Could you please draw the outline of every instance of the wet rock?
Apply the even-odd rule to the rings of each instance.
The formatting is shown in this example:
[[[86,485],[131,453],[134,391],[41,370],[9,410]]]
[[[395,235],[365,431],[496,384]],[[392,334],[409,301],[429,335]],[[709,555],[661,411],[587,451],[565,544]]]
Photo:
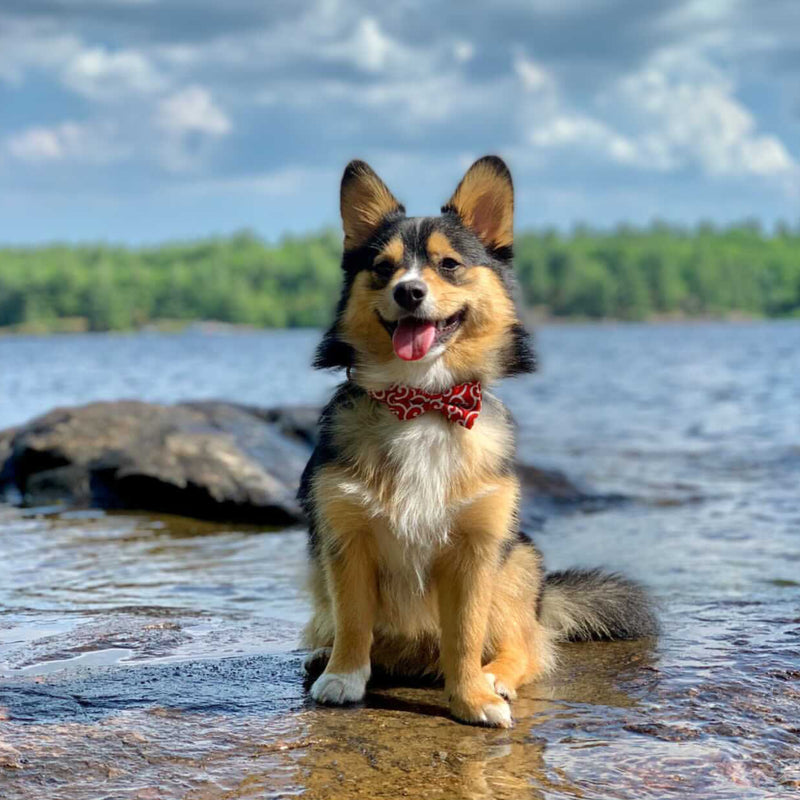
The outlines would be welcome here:
[[[580,487],[559,470],[541,468],[527,464],[517,464],[517,473],[520,479],[525,498],[529,503],[529,520],[534,526],[541,523],[547,515],[537,517],[535,511],[538,507],[541,511],[541,501],[546,501],[548,512],[554,507],[567,507],[567,511],[577,507],[584,512],[602,511],[631,500],[629,496],[616,493],[598,493],[589,491]]]
[[[13,769],[18,769],[22,768],[22,760],[20,752],[4,742],[0,741],[0,768]]]
[[[276,425],[282,433],[307,445],[311,448],[317,444],[318,438],[318,424],[321,408],[316,406],[287,406],[270,409],[264,412],[264,417],[266,421]]]
[[[634,733],[653,737],[660,740],[670,742],[682,742],[695,740],[701,738],[701,733],[697,730],[686,725],[668,724],[653,722],[645,723],[629,723],[622,726],[624,730]]]
[[[529,492],[541,495],[551,499],[567,502],[579,502],[590,496],[580,489],[561,472],[557,470],[544,469],[529,465],[519,464],[516,469],[524,488]]]
[[[27,505],[65,503],[72,506],[151,510],[204,518],[242,520],[268,525],[287,525],[302,519],[294,494],[309,451],[300,434],[300,422],[284,414],[221,402],[195,402],[169,406],[132,401],[120,401],[57,409],[0,436],[1,482],[19,491]],[[283,430],[294,427],[294,436],[287,436]]]
[[[0,679],[0,686],[11,721],[32,721],[53,722],[98,720],[121,710],[158,707],[171,710],[225,714],[259,713],[263,714],[301,710],[306,703],[299,654],[279,653],[203,660],[123,666],[118,665],[67,670],[39,676],[35,679],[14,677]]]
[[[11,481],[10,469],[12,450],[12,442],[18,428],[12,428],[6,430],[0,431],[0,499],[3,499],[3,486]]]

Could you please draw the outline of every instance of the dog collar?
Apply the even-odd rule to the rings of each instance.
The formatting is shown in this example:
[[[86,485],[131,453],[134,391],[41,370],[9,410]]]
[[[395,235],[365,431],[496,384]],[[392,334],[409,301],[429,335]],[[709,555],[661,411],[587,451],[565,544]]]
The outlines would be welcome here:
[[[429,393],[417,388],[397,385],[393,385],[384,390],[368,392],[372,398],[386,405],[391,412],[401,421],[411,420],[429,411],[438,411],[451,421],[471,430],[482,408],[482,390],[480,382],[473,381],[455,385],[443,393]]]

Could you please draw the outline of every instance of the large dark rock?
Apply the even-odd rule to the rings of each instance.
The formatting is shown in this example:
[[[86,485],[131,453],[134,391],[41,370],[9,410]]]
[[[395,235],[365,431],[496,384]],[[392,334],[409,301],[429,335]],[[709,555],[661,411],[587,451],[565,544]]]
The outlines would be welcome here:
[[[205,518],[224,518],[276,525],[290,524],[303,518],[294,496],[309,450],[296,420],[278,411],[267,411],[221,402],[196,402],[169,406],[132,401],[120,401],[57,409],[0,436],[0,481],[20,492],[25,504],[44,505],[55,503],[106,508],[152,510]]]

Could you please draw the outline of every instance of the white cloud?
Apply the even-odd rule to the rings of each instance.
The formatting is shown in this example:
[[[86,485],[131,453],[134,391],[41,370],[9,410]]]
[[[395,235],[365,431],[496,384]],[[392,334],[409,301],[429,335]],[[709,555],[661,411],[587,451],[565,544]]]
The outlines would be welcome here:
[[[75,34],[65,32],[51,20],[34,21],[0,16],[0,79],[14,86],[21,86],[31,72],[47,74],[72,91],[94,100],[126,99],[131,95],[145,95],[165,90],[169,82],[149,55],[137,49],[124,49],[112,50],[102,45],[92,46]]]
[[[689,0],[683,3],[676,3],[664,17],[663,25],[679,27],[709,23],[717,24],[732,21],[741,6],[741,0]]]
[[[740,175],[775,176],[794,172],[799,167],[786,147],[776,136],[759,132],[754,114],[736,98],[734,83],[710,63],[673,51],[665,51],[654,57],[644,69],[622,79],[609,99],[616,109],[621,107],[631,113],[640,130],[637,139],[638,159],[642,165],[652,164],[660,168],[671,169],[694,165],[711,175]]]
[[[66,147],[62,141],[62,137],[56,129],[42,127],[35,127],[8,139],[7,146],[12,156],[22,160],[34,162],[63,159]]]
[[[636,145],[629,138],[616,131],[610,124],[574,108],[565,97],[553,73],[540,64],[519,53],[513,61],[514,71],[524,90],[523,115],[528,121],[526,125],[526,143],[540,149],[565,148],[598,154],[615,162],[630,164],[636,161]]]
[[[284,83],[276,82],[272,87],[259,93],[254,99],[260,104],[307,109],[317,109],[325,105],[338,106],[338,114],[347,106],[360,114],[365,109],[372,113],[388,112],[382,120],[411,133],[418,133],[428,126],[438,124],[467,112],[488,115],[496,113],[506,94],[507,87],[491,83],[469,83],[459,72],[448,71],[424,76],[398,76],[357,86],[343,80],[320,80],[312,83],[291,81]],[[361,117],[350,117],[353,123]]]
[[[401,47],[392,39],[384,34],[375,18],[365,18],[360,21],[355,30],[351,40],[343,43],[340,52],[349,55],[356,64],[365,70],[374,72],[382,70],[390,60],[406,56],[405,48]]]
[[[94,99],[113,100],[126,98],[129,94],[149,94],[157,92],[165,88],[166,80],[159,72],[148,57],[136,50],[125,50],[111,51],[102,46],[83,49],[71,59],[64,69],[62,79],[69,88]]]
[[[351,64],[364,72],[374,75],[425,75],[435,64],[459,54],[450,47],[441,45],[430,48],[412,47],[386,33],[374,17],[364,17],[357,21],[351,35],[329,39],[330,32],[309,27],[306,32],[309,37],[304,43],[302,39],[294,40],[297,55],[307,60],[309,50],[323,61]],[[461,53],[463,62],[469,60],[471,54],[462,44]]]
[[[562,148],[594,153],[604,159],[646,170],[669,171],[694,168],[709,176],[749,176],[786,178],[798,175],[800,168],[790,152],[777,136],[759,131],[756,117],[736,96],[735,84],[725,71],[694,48],[663,49],[652,56],[642,68],[621,78],[589,106],[589,113],[575,108],[564,95],[552,74],[536,63],[521,55],[516,58],[513,68],[527,91],[527,141],[536,148]]]
[[[166,134],[158,149],[158,157],[165,168],[173,172],[182,172],[194,170],[201,166],[209,152],[211,144],[229,134],[233,128],[231,120],[214,101],[210,92],[202,86],[193,85],[160,100],[154,123]]]
[[[530,143],[538,147],[547,148],[573,146],[602,152],[613,160],[622,163],[634,163],[638,155],[636,145],[630,139],[617,133],[605,123],[586,115],[567,113],[559,113],[532,129],[529,138]]]
[[[192,133],[201,133],[213,137],[221,137],[232,131],[232,124],[229,118],[221,108],[215,104],[209,91],[203,87],[195,85],[186,88],[161,100],[158,107],[158,123],[169,132],[177,134]]]
[[[7,17],[0,17],[0,80],[15,86],[22,84],[29,69],[47,70],[56,69],[61,67],[80,52],[82,45],[81,40],[75,35],[61,31],[52,25]]]
[[[35,126],[7,138],[5,143],[7,152],[15,159],[34,164],[73,161],[87,163],[104,164],[119,160],[129,154],[127,148],[119,142],[116,129],[108,123],[80,123],[69,121],[55,126]]]
[[[522,84],[525,90],[531,92],[537,92],[546,90],[551,91],[555,88],[555,82],[551,73],[541,65],[520,54],[514,59],[514,69]]]
[[[475,47],[471,42],[464,40],[460,40],[455,43],[453,47],[453,55],[458,63],[465,63],[471,60],[475,54]]]

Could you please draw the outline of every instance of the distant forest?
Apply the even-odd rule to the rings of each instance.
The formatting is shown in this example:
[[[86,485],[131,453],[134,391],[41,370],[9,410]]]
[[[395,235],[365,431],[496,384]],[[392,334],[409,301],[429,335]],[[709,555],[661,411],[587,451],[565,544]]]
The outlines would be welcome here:
[[[124,330],[167,321],[210,320],[267,327],[322,326],[330,320],[340,287],[340,234],[332,232],[283,239],[272,245],[245,231],[230,237],[136,249],[104,245],[80,246],[59,245],[0,249],[0,325],[23,330]],[[767,234],[754,222],[722,228],[704,224],[690,230],[657,223],[645,229],[619,227],[610,233],[579,227],[567,234],[554,231],[526,232],[516,238],[515,261],[525,305],[549,317],[638,320],[668,316],[683,317],[741,315],[774,317],[800,315],[800,227],[780,225]]]

